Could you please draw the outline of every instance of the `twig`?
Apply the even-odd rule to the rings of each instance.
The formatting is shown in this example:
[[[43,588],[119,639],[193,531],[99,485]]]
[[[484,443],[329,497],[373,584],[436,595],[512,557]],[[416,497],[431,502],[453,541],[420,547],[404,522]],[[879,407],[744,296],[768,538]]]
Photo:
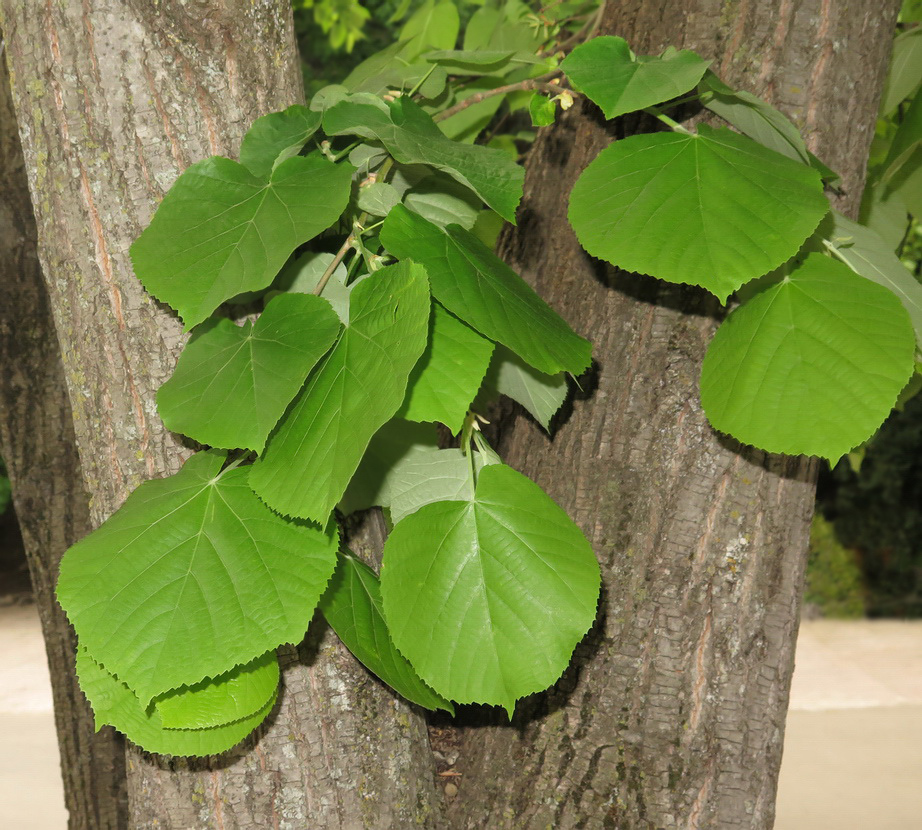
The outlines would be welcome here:
[[[562,87],[547,82],[561,75],[561,70],[557,69],[538,77],[498,87],[474,94],[436,115],[433,120],[437,122],[448,118],[467,108],[497,95],[502,95],[512,92],[532,89],[549,92],[560,92]]]
[[[350,233],[330,264],[321,276],[317,284],[312,292],[315,295],[320,295],[329,280],[352,246],[354,233]]]
[[[595,34],[599,27],[606,7],[606,1],[603,0],[594,15],[589,18],[581,29],[569,38],[557,46],[552,51],[539,53],[541,57],[561,51],[566,52],[580,43],[590,39]]]

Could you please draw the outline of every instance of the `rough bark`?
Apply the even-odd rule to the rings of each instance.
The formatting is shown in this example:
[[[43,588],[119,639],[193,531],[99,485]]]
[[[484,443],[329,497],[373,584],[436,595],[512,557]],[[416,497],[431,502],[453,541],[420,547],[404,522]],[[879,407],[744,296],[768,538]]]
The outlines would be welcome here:
[[[13,496],[46,645],[50,673],[66,805],[71,830],[122,830],[127,820],[127,795],[125,789],[124,741],[112,728],[96,733],[92,713],[78,687],[74,669],[76,638],[53,594],[58,565],[65,549],[89,530],[88,498],[83,488],[61,358],[36,249],[36,229],[4,61],[0,60],[0,237],[0,407],[0,454],[4,458],[13,486]]]
[[[566,196],[578,174],[611,137],[586,106],[542,133],[529,159],[525,200],[518,228],[504,237],[503,254],[593,343],[597,362],[591,398],[578,400],[552,444],[521,417],[504,445],[507,461],[536,479],[584,527],[603,565],[604,589],[598,624],[578,650],[575,665],[555,690],[525,705],[512,726],[466,730],[459,768],[464,774],[453,810],[454,826],[469,828],[771,828],[814,492],[815,465],[805,458],[770,457],[717,436],[708,426],[699,405],[698,381],[701,359],[721,314],[704,292],[604,269],[582,253],[566,222]],[[639,54],[657,53],[670,43],[708,56],[724,79],[762,96],[787,113],[804,131],[809,147],[842,175],[844,193],[837,207],[856,212],[898,2],[836,0],[766,3],[707,0],[624,0],[608,4],[601,32],[624,36]]]
[[[190,163],[213,154],[234,156],[244,131],[257,116],[303,98],[287,0],[0,0],[14,100],[38,224],[39,252],[60,342],[83,475],[91,498],[91,523],[104,521],[140,481],[175,471],[188,451],[159,423],[154,394],[173,368],[182,341],[180,325],[173,313],[149,299],[132,273],[127,250],[178,173]],[[327,632],[319,631],[300,651],[288,648],[282,703],[255,739],[222,757],[188,764],[128,751],[130,826],[182,829],[203,827],[354,828],[369,826],[433,826],[436,802],[424,725],[417,714],[369,679]]]

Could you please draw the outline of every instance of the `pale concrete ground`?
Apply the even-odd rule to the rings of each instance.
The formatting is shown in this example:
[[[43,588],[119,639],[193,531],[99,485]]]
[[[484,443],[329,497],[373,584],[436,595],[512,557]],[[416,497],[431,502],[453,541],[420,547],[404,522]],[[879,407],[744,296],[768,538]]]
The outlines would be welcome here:
[[[799,637],[781,774],[775,830],[922,830],[922,623],[890,621],[841,622],[824,620],[803,622]]]
[[[922,623],[805,621],[800,632],[775,830],[922,830]],[[66,830],[66,815],[61,791],[47,671],[35,606],[0,607],[0,830]]]

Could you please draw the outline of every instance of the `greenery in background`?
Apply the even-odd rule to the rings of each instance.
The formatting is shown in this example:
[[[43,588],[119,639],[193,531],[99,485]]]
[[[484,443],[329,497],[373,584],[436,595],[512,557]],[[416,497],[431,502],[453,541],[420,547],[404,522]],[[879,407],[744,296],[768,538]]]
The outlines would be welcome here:
[[[917,461],[922,455],[922,399],[914,397],[922,387],[918,371],[902,394],[899,407],[869,443],[821,474],[818,501],[819,517],[814,525],[813,550],[808,569],[808,599],[829,616],[839,616],[844,608],[854,609],[864,602],[869,616],[922,617],[922,466]],[[907,0],[903,7],[869,161],[867,185],[862,204],[861,221],[874,230],[918,281],[922,278],[922,25],[922,0]],[[844,596],[849,587],[853,592],[850,600]],[[853,577],[858,566],[860,583]]]
[[[833,525],[817,512],[812,523],[804,600],[805,604],[819,611],[823,617],[838,619],[855,619],[865,616],[865,586],[863,573],[855,551],[842,545],[837,536]]]
[[[897,617],[922,617],[922,396],[916,396],[907,402],[903,410],[891,416],[865,450],[857,472],[846,460],[836,466],[824,488],[825,492],[819,502],[824,516],[834,524],[837,539],[856,552],[862,573],[868,614],[872,616]]]

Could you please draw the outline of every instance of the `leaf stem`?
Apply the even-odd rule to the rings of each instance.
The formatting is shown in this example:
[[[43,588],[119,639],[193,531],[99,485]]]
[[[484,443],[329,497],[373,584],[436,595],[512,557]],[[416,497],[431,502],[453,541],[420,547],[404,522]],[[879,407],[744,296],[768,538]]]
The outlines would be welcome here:
[[[312,292],[315,295],[320,295],[331,277],[337,268],[353,245],[353,240],[354,232],[349,234],[341,247],[334,257],[330,264],[321,276]]]
[[[348,236],[330,264],[321,276],[312,292],[315,295],[320,295],[331,277],[350,249],[354,247],[359,235],[365,230],[364,224],[370,216],[367,212],[363,212],[356,221],[352,232]],[[377,179],[383,181],[387,177],[394,162],[390,155],[376,172]]]
[[[693,135],[693,133],[655,107],[648,107],[641,110],[655,117],[663,123],[667,125],[672,131],[682,133],[686,135]]]
[[[444,120],[472,106],[492,97],[512,92],[532,89],[548,92],[559,92],[563,89],[559,85],[547,83],[553,79],[557,78],[563,73],[559,68],[538,77],[498,87],[474,94],[434,116],[433,120],[437,122]]]
[[[602,0],[597,10],[586,22],[582,28],[569,38],[556,47],[552,52],[567,51],[579,44],[591,38],[595,34],[599,27],[606,7],[606,0]]]
[[[420,88],[430,76],[438,64],[433,63],[425,74],[410,91],[406,93],[410,98],[417,93]]]

